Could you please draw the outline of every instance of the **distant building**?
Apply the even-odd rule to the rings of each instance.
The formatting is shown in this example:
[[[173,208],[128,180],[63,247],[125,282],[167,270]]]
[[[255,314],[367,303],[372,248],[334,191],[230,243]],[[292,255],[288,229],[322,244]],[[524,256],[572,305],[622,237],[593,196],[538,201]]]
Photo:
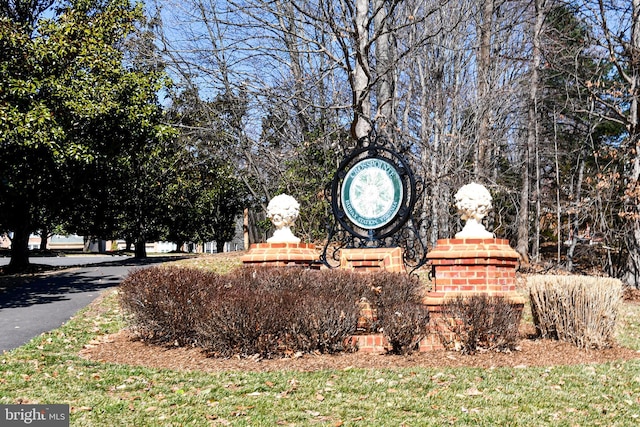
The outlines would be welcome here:
[[[47,249],[52,250],[81,251],[85,250],[85,237],[72,234],[70,235],[53,235],[47,239]],[[99,240],[97,239],[86,242],[86,247],[89,253],[99,253],[120,251],[126,249],[126,242],[123,240]],[[241,216],[236,221],[236,231],[234,237],[230,242],[226,242],[223,251],[226,252],[245,250],[243,231],[243,220]],[[145,245],[148,253],[166,253],[178,250],[174,242],[161,241],[156,242],[149,242]],[[208,253],[213,253],[217,252],[217,246],[216,242],[207,242],[203,245],[186,245],[181,249],[185,251],[199,252],[203,250]],[[40,247],[41,239],[40,235],[32,234],[29,239],[29,250],[38,250]],[[0,249],[8,249],[12,246],[8,235],[4,234],[0,236]]]
[[[0,249],[6,249],[10,248],[11,244],[11,242],[9,238],[6,234],[2,234],[1,236],[0,234]]]

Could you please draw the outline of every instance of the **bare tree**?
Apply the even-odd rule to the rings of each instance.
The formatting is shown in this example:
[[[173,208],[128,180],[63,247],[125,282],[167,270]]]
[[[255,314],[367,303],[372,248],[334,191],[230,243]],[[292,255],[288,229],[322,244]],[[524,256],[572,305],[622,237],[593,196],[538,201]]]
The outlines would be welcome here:
[[[638,106],[640,99],[640,0],[625,2],[614,0],[583,0],[576,3],[576,13],[587,25],[593,33],[590,52],[598,66],[598,70],[585,78],[576,74],[576,81],[590,96],[591,113],[600,119],[610,123],[618,123],[626,128],[626,135],[622,140],[616,143],[621,153],[627,158],[629,163],[624,175],[626,187],[622,196],[623,206],[619,215],[626,220],[627,227],[624,233],[626,245],[626,267],[623,278],[626,283],[635,287],[640,287],[640,190],[640,118]],[[589,112],[584,107],[576,106],[575,111]]]
[[[524,159],[522,169],[522,181],[520,203],[520,209],[518,219],[518,236],[516,249],[525,263],[529,263],[529,249],[530,235],[529,231],[530,219],[529,207],[531,195],[531,169],[539,170],[538,164],[533,162],[534,158],[538,159],[537,153],[538,131],[538,96],[540,80],[538,71],[542,62],[541,39],[546,10],[547,0],[534,0],[534,15],[532,33],[532,48],[528,97],[527,131],[526,144],[524,151]],[[534,239],[535,248],[533,252],[536,258],[538,254],[539,230]],[[539,206],[536,210],[536,219],[540,216]],[[539,191],[535,191],[536,199],[539,199]],[[539,175],[535,181],[539,187]],[[539,224],[539,220],[535,222]]]
[[[482,0],[479,5],[481,12],[479,15],[478,22],[479,45],[477,59],[477,65],[478,117],[477,146],[474,161],[474,174],[476,178],[486,177],[489,170],[491,151],[489,137],[490,103],[488,103],[489,93],[491,86],[490,80],[492,65],[492,36],[494,29],[494,6],[495,0]]]

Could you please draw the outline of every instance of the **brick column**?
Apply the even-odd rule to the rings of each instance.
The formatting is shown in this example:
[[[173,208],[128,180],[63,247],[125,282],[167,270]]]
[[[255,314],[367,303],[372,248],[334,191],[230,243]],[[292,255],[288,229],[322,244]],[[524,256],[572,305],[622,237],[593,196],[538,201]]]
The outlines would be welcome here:
[[[455,292],[456,294],[475,293],[486,293],[490,295],[501,295],[515,292],[515,273],[518,265],[519,255],[509,245],[508,240],[504,239],[441,239],[437,241],[436,247],[426,256],[432,267],[432,279],[435,293]]]
[[[432,320],[432,325],[437,325],[437,319],[441,318],[442,305],[448,300],[460,296],[469,296],[481,294],[489,296],[501,296],[521,309],[526,301],[516,290],[516,271],[519,261],[519,254],[510,247],[508,240],[504,239],[440,239],[432,251],[426,256],[432,268],[432,279],[433,288],[425,298],[425,303],[429,309]],[[421,350],[426,351],[432,349],[442,348],[436,333],[432,332],[421,344]]]

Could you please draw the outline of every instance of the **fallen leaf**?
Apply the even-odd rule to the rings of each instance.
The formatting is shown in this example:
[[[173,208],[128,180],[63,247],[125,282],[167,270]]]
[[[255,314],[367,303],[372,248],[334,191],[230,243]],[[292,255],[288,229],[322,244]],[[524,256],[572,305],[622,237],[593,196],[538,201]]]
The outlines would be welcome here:
[[[474,387],[467,389],[466,394],[468,396],[478,396],[484,394],[476,388]]]

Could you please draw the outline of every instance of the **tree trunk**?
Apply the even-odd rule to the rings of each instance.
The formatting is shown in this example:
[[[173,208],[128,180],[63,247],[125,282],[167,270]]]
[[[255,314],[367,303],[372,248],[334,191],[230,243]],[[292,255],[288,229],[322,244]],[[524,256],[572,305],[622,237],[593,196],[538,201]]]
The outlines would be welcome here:
[[[525,157],[522,168],[522,183],[520,197],[520,208],[518,217],[516,250],[520,256],[522,261],[525,265],[529,264],[529,209],[530,187],[530,159],[529,144],[528,142],[525,151]]]
[[[369,0],[355,0],[355,7],[356,12],[355,21],[355,34],[356,40],[355,63],[351,84],[353,93],[353,99],[354,117],[351,128],[352,137],[357,140],[368,135],[371,129],[370,120],[371,105],[370,96],[370,74],[368,52],[369,39],[368,28]]]
[[[630,286],[640,289],[640,104],[640,0],[632,0],[632,24],[630,54],[631,58],[630,77],[630,84],[631,101],[629,115],[629,134],[631,141],[632,152],[634,153],[633,164],[627,192],[630,196],[629,204],[633,206],[631,210],[632,232],[628,237],[627,241],[628,256],[626,266],[626,272],[623,278],[624,282]]]
[[[578,239],[580,220],[580,214],[579,216],[581,201],[581,193],[584,177],[585,157],[584,146],[579,157],[578,173],[577,182],[575,188],[575,195],[574,199],[575,207],[572,220],[570,222],[570,245],[567,251],[567,269],[569,272],[573,271],[574,265],[574,254]]]
[[[393,140],[394,129],[396,125],[394,102],[395,98],[394,59],[395,55],[392,38],[389,28],[389,16],[385,6],[385,0],[373,0],[374,16],[374,22],[375,30],[379,35],[376,39],[375,46],[376,68],[378,77],[377,88],[377,108],[376,121],[381,124],[384,132]]]
[[[29,257],[29,248],[28,246],[31,229],[28,220],[17,226],[13,235],[11,247],[11,258],[7,270],[11,272],[20,272],[25,270],[30,266]]]
[[[538,135],[538,128],[536,123],[535,154],[535,172],[536,176],[535,181],[535,191],[534,196],[536,209],[535,214],[536,221],[535,222],[534,235],[531,253],[535,262],[540,262],[541,221],[542,216],[541,195],[541,177],[540,154],[540,149]]]
[[[482,182],[491,175],[489,170],[491,153],[489,137],[489,122],[491,109],[489,104],[491,57],[491,47],[494,4],[494,0],[484,0],[482,5],[481,20],[479,31],[479,35],[478,68],[477,72],[478,84],[478,124],[477,147],[475,154],[474,169],[474,176]]]
[[[533,51],[531,67],[531,75],[529,85],[527,136],[527,140],[524,152],[524,158],[522,170],[522,184],[520,202],[520,208],[518,220],[516,251],[520,254],[522,260],[525,264],[529,264],[529,242],[530,238],[529,227],[529,206],[531,191],[531,186],[530,179],[531,175],[532,155],[535,151],[537,140],[537,128],[538,124],[537,103],[537,99],[539,80],[539,75],[538,70],[540,66],[541,60],[540,38],[544,19],[544,0],[535,0],[535,21],[533,31]],[[537,219],[539,223],[539,216]]]
[[[135,248],[134,257],[137,258],[145,258],[147,257],[146,248],[146,242],[144,241],[137,240],[135,243]]]
[[[563,242],[562,235],[562,215],[560,191],[561,187],[560,173],[558,149],[557,126],[557,115],[554,107],[554,125],[553,123],[554,130],[554,157],[555,163],[556,185],[556,216],[557,226],[556,230],[557,236],[556,259],[558,265],[561,261],[561,254]]]
[[[41,239],[40,244],[40,248],[39,246],[40,251],[46,251],[47,249],[47,245],[49,234],[48,230],[44,227],[40,232],[40,237]]]

